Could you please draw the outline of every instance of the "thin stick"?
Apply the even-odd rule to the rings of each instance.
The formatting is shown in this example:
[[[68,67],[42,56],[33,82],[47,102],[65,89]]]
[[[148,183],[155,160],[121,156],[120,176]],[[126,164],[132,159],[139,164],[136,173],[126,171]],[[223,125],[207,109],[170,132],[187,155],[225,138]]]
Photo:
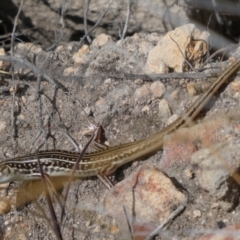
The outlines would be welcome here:
[[[38,102],[39,102],[38,106],[39,118],[40,130],[44,135],[44,137],[45,143],[44,143],[46,151],[48,149],[47,136],[46,130],[45,130],[43,121],[42,110],[42,99],[40,94],[38,97]]]
[[[59,23],[60,23],[62,27],[61,26],[60,37],[59,35],[58,39],[56,35],[57,31],[55,31],[56,40],[54,44],[48,48],[47,47],[46,51],[50,51],[55,49],[57,47],[61,40],[64,35],[65,24],[64,17],[66,10],[66,0],[62,0],[61,10],[60,12],[60,16]]]
[[[78,47],[80,47],[85,39],[98,25],[101,21],[108,11],[111,5],[114,0],[111,0],[107,8],[104,12],[100,17],[99,19],[91,29],[89,30],[87,35],[85,34],[81,39],[78,45]]]
[[[14,45],[13,47],[14,43],[15,37],[14,37],[17,25],[17,23],[20,13],[21,12],[24,0],[21,0],[17,15],[16,16],[14,21],[13,30],[11,36],[11,46],[10,53],[12,57],[14,54]]]
[[[133,231],[132,227],[130,223],[130,220],[127,213],[126,207],[123,205],[123,209],[124,213],[127,223],[128,229],[131,235],[131,239],[133,239]]]
[[[56,236],[58,240],[63,240],[60,228],[56,215],[55,211],[53,207],[52,201],[48,190],[46,182],[45,175],[43,171],[41,163],[39,158],[38,153],[36,153],[38,162],[39,170],[39,171],[41,175],[42,182],[44,191],[45,192],[48,205],[49,209],[53,224],[53,228]]]
[[[14,66],[15,65],[11,64],[11,72],[13,88],[12,96],[12,100],[11,117],[12,135],[13,140],[16,136],[15,116],[15,107],[14,109],[15,101],[15,85],[14,70]],[[18,10],[17,14],[14,21],[13,30],[11,36],[11,45],[10,54],[12,58],[14,55],[14,42],[15,38],[14,36],[16,31],[17,23],[20,13],[21,12],[24,0],[21,0],[19,9]]]
[[[98,127],[92,134],[91,138],[89,140],[80,153],[77,159],[77,160],[74,165],[72,172],[70,176],[67,184],[66,193],[64,197],[63,208],[61,214],[61,223],[63,222],[64,212],[65,214],[64,208],[65,208],[68,195],[70,189],[70,185],[73,179],[74,175],[74,174],[78,168],[79,166],[80,161],[86,152],[92,141],[94,140],[96,132],[98,131]]]
[[[129,22],[130,16],[130,10],[131,0],[128,0],[127,9],[127,14],[125,24],[121,38],[121,41],[124,40],[127,30]]]
[[[42,103],[43,103],[45,107],[49,117],[54,125],[57,127],[58,131],[59,131],[68,138],[68,140],[72,143],[76,150],[76,151],[80,151],[80,149],[78,144],[76,140],[74,140],[74,139],[65,129],[65,131],[60,128],[51,115],[48,109],[47,105],[42,97]]]
[[[176,210],[171,213],[168,218],[164,220],[162,224],[157,227],[154,231],[147,236],[145,240],[150,240],[154,237],[159,234],[161,230],[165,227],[165,225],[172,221],[173,219],[183,211],[187,204],[188,200],[186,200],[184,204],[179,206]]]
[[[89,7],[91,0],[87,0],[87,5],[84,11],[84,29],[87,40],[89,43],[89,45],[92,41],[92,40],[88,33],[87,24],[87,19]]]
[[[192,71],[194,71],[194,69],[190,63],[186,58],[179,46],[177,42],[170,36],[171,39],[174,43],[175,41],[175,45],[176,44],[178,48],[186,63],[188,64]]]

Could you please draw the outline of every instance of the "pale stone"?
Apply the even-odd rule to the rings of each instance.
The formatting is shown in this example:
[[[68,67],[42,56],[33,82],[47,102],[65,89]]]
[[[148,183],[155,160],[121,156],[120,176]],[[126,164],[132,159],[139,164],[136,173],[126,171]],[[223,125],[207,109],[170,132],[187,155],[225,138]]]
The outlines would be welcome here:
[[[65,69],[64,68],[63,75],[64,76],[70,76],[74,75],[74,68],[73,67],[69,67]]]
[[[203,215],[202,214],[200,210],[194,210],[193,213],[193,217],[195,218],[199,218]]]
[[[89,52],[89,47],[87,45],[83,45],[79,50],[78,52],[73,55],[73,57],[72,57],[75,64],[81,64],[85,61],[84,60],[83,56]]]
[[[158,115],[160,118],[167,119],[171,116],[171,112],[167,101],[164,99],[162,99],[159,103],[159,111]]]
[[[21,96],[23,97],[21,98],[23,103],[26,104],[27,100],[25,96]]]
[[[156,73],[154,74],[167,73],[171,69],[177,72],[182,72],[188,67],[186,63],[186,59],[192,63],[195,67],[207,52],[207,47],[204,41],[207,41],[209,34],[206,32],[202,32],[196,28],[194,24],[187,24],[173,30],[169,32],[162,38],[161,38],[156,47],[151,50],[148,55],[147,62],[144,69],[146,74]],[[193,39],[202,39],[203,41],[196,41]]]
[[[22,120],[26,119],[24,118],[26,117],[22,114],[20,114],[17,118],[17,119]]]
[[[238,82],[233,82],[232,81],[231,86],[233,90],[238,92],[239,90],[240,92],[240,81],[236,81]]]
[[[225,199],[233,204],[235,200],[239,199],[239,195],[238,184],[234,181],[233,177],[233,173],[238,171],[240,164],[240,154],[239,150],[240,146],[240,139],[235,138],[224,142],[215,144],[207,148],[202,149],[192,155],[191,163],[195,166],[196,170],[195,171],[196,177],[201,188],[209,192],[210,194],[218,199]],[[229,195],[232,198],[228,198]]]
[[[110,35],[105,34],[101,34],[99,35],[93,40],[92,45],[93,46],[97,46],[101,47],[105,45],[109,42],[113,42],[113,41]]]
[[[4,48],[0,48],[0,56],[6,56],[6,54]],[[0,69],[4,69],[4,62],[2,61],[0,61]]]
[[[5,129],[7,125],[8,124],[4,121],[0,120],[0,132],[4,130],[5,130]]]
[[[136,90],[134,94],[137,99],[140,98],[145,97],[149,95],[150,95],[150,91],[148,85],[143,85],[143,86],[137,89]]]
[[[104,83],[105,84],[107,85],[111,84],[112,81],[111,78],[109,78],[105,80]]]
[[[137,85],[139,85],[143,84],[143,80],[141,79],[137,79],[133,82]]]
[[[141,111],[144,112],[149,112],[150,110],[149,106],[144,106]]]
[[[168,125],[172,123],[176,120],[177,120],[179,116],[177,114],[173,114],[168,120],[167,123]]]
[[[0,201],[0,214],[4,214],[8,213],[11,209],[11,206],[9,201],[7,200],[3,200],[2,198]]]
[[[187,90],[190,96],[196,96],[197,95],[197,91],[196,91],[194,83],[188,83],[187,86]]]
[[[166,89],[162,82],[158,81],[156,81],[152,83],[150,87],[150,89],[152,93],[154,98],[161,98],[164,94],[166,90]]]
[[[179,99],[179,92],[180,91],[177,90],[173,91],[170,95],[171,99],[175,100]]]
[[[169,177],[160,170],[151,166],[145,166],[113,187],[104,198],[103,204],[108,213],[116,222],[121,232],[127,230],[127,223],[123,209],[123,206],[127,213],[131,213],[134,205],[134,215],[129,214],[129,222],[134,222],[134,226],[141,226],[149,222],[158,225],[160,224],[171,215],[175,208],[184,204],[187,199],[183,192],[179,191]],[[125,235],[123,239],[129,239]],[[134,221],[131,219],[134,218]]]

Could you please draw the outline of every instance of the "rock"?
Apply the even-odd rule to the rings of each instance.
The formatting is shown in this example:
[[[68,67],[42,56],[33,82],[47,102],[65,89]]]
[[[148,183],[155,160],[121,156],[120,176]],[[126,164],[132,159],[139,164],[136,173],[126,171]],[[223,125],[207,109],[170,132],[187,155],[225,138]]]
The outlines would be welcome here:
[[[171,117],[171,112],[167,101],[165,99],[161,99],[163,100],[160,100],[159,105],[159,111],[158,116],[161,118],[159,119],[165,120],[169,119],[170,115]]]
[[[8,213],[11,209],[11,205],[9,200],[5,200],[1,199],[0,202],[0,214],[4,214]]]
[[[166,89],[162,82],[158,81],[156,81],[152,83],[150,87],[150,89],[153,95],[154,99],[157,98],[161,98],[164,94],[166,90]]]
[[[176,188],[170,178],[163,173],[158,169],[148,166],[146,166],[141,169],[115,186],[108,192],[103,201],[104,206],[108,214],[115,219],[121,232],[126,235],[122,239],[127,239],[128,230],[124,208],[129,220],[132,224],[134,221],[134,229],[144,228],[146,232],[140,234],[145,234],[145,237],[168,217],[173,211],[177,207],[184,204],[186,200],[186,196]]]
[[[6,62],[0,61],[0,70],[6,71],[10,69],[11,64],[8,62]],[[0,56],[6,56],[6,52],[5,52],[4,48],[0,48]]]
[[[148,113],[150,110],[149,106],[144,106],[141,110],[141,112],[145,112]]]
[[[75,64],[80,64],[84,63],[84,55],[88,53],[89,51],[89,47],[87,45],[83,45],[79,50],[78,52],[73,55],[73,57],[72,57]]]
[[[104,84],[109,85],[110,85],[112,81],[111,78],[107,78],[104,82]]]
[[[7,125],[6,121],[0,120],[0,132],[4,131],[5,130]]]
[[[204,41],[207,41],[209,34],[206,32],[202,32],[196,28],[194,24],[187,24],[173,30],[169,32],[162,38],[161,38],[156,47],[155,47],[149,52],[147,62],[144,69],[147,74],[157,74],[170,72],[169,71],[170,68],[177,72],[183,72],[186,68],[186,63],[185,58],[192,63],[193,66],[196,66],[205,54],[207,50],[207,47]],[[194,39],[200,39],[205,40],[196,42]]]
[[[236,82],[232,82],[231,85],[232,89],[237,92],[239,92],[240,90],[240,82],[238,81]]]
[[[197,209],[193,211],[193,218],[200,218],[202,215],[201,211]]]
[[[69,67],[65,69],[64,68],[63,75],[64,76],[73,76],[74,74],[74,68],[73,67]]]
[[[143,84],[143,80],[141,79],[138,79],[134,80],[134,82],[136,85],[140,85]]]
[[[179,91],[178,90],[174,90],[170,95],[170,97],[174,100],[178,100],[179,98]]]
[[[171,134],[167,135],[164,139],[164,144],[162,160],[159,167],[167,169],[174,165],[181,165],[185,163],[188,164],[191,162],[191,157],[193,153],[202,148],[208,147],[216,143],[216,140],[221,141],[225,141],[227,136],[226,135],[230,133],[233,133],[236,128],[234,122],[238,118],[238,114],[230,113],[223,115],[214,116],[207,120],[195,125],[191,121],[188,123],[189,127],[179,129]],[[174,115],[168,119],[169,124],[170,124],[169,120],[173,118]],[[227,130],[224,129],[224,126],[227,126]]]
[[[234,138],[222,143],[215,144],[207,148],[201,150],[193,154],[191,162],[195,171],[198,182],[201,187],[202,188],[218,199],[224,200],[232,203],[233,205],[239,197],[239,184],[235,181],[238,181],[237,175],[235,174],[238,170],[240,166],[240,154],[239,150],[240,144],[240,139]]]
[[[178,119],[179,115],[176,114],[172,114],[174,115],[170,116],[167,122],[167,125],[169,125],[174,122],[174,121]]]
[[[101,34],[99,35],[93,40],[92,44],[93,48],[95,46],[101,47],[105,45],[110,42],[114,42],[113,41],[110,35],[105,34]]]
[[[22,96],[21,99],[24,104],[28,103],[27,102],[27,98],[24,96]]]
[[[142,98],[147,97],[150,95],[150,91],[148,85],[146,84],[141,87],[137,89],[136,90],[134,94],[135,96],[136,101],[137,101]]]
[[[188,83],[187,86],[187,90],[190,96],[194,96],[197,95],[197,91],[196,91],[194,83]]]
[[[84,114],[87,114],[85,115],[90,116],[92,113],[92,109],[88,106],[84,108]]]

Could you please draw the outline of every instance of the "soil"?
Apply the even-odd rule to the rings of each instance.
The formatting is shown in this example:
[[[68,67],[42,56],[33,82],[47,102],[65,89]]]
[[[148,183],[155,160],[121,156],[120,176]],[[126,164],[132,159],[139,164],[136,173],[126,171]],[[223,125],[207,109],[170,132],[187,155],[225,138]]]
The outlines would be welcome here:
[[[61,32],[62,25],[58,25],[58,16],[59,1],[32,1],[27,1],[20,18],[19,29],[20,33],[28,29],[32,34],[26,34],[27,41],[42,44],[33,46],[29,52],[29,45],[18,45],[15,49],[15,53],[24,57],[35,64],[40,71],[54,79],[55,85],[42,77],[39,83],[37,77],[22,64],[15,64],[15,82],[18,86],[13,99],[13,87],[11,76],[0,72],[0,159],[6,159],[35,152],[36,150],[57,149],[76,151],[87,143],[89,137],[84,134],[89,129],[90,123],[101,124],[104,128],[109,145],[115,145],[144,138],[167,126],[168,119],[159,118],[159,98],[155,98],[150,92],[143,97],[136,97],[135,91],[145,85],[149,89],[152,82],[143,75],[143,67],[146,62],[147,56],[139,51],[134,36],[125,39],[120,47],[102,49],[95,46],[90,48],[90,52],[81,65],[73,61],[73,56],[78,48],[78,40],[83,34],[83,24],[78,26],[84,11],[83,1],[69,1],[70,9],[66,16],[66,27],[58,47],[52,51],[45,50],[52,46]],[[187,178],[185,172],[189,163],[176,164],[165,170],[169,176],[177,181],[187,190],[189,199],[186,209],[177,217],[173,221],[158,239],[195,239],[203,233],[239,223],[239,201],[230,210],[225,208],[213,197],[196,184],[195,178]],[[78,180],[72,183],[67,202],[67,215],[62,226],[63,239],[121,239],[121,234],[114,225],[114,220],[105,214],[102,201],[108,189],[96,178]],[[57,239],[53,231],[46,198],[42,195],[39,199],[18,210],[14,208],[8,213],[0,215],[0,223],[1,239]],[[133,35],[138,31],[142,41],[147,41],[151,47],[156,45],[156,39],[161,34],[183,23],[174,21],[167,24],[163,21],[159,24],[158,9],[154,7],[155,2],[148,8],[143,4],[147,1],[138,1],[140,4],[133,5],[131,10],[136,13],[130,21],[128,35]],[[195,98],[189,95],[186,87],[189,82],[193,82],[195,87],[199,85],[208,85],[215,79],[170,79],[160,80],[167,90],[162,98],[166,98],[169,103],[172,114],[180,115]],[[239,98],[231,87],[227,86],[218,96],[208,109],[203,112],[200,118],[205,120],[211,117],[230,110],[238,112]],[[127,4],[118,1],[107,16],[103,20],[98,29],[91,34],[92,38],[102,32],[110,34],[114,40],[118,39],[119,24],[125,21],[126,9],[121,8]],[[116,184],[138,170],[145,164],[152,165],[158,167],[162,159],[162,151],[146,159],[123,166],[110,178]],[[6,10],[9,14],[3,18],[3,26],[11,26],[19,5],[14,1],[0,1],[0,17]],[[102,0],[89,11],[89,27],[93,26],[106,6]],[[10,190],[2,189],[1,194],[1,199],[15,198],[20,182],[15,182],[10,185]],[[55,200],[54,205],[58,219],[61,213],[59,206]],[[179,96],[175,99],[168,98],[174,91]],[[181,16],[185,19],[187,13],[181,10]],[[175,6],[171,5],[171,10],[175,12]],[[30,19],[30,23],[24,22],[26,18]],[[150,34],[144,34],[143,32],[158,32]],[[7,33],[2,31],[2,24],[0,30],[3,35]],[[55,32],[57,25],[59,32]],[[236,132],[230,133],[238,136]],[[11,27],[6,32],[11,32]],[[193,12],[199,12],[195,8]],[[190,16],[195,15],[191,11]]]
[[[44,72],[50,76],[58,82],[58,86],[41,79],[39,90],[40,98],[36,95],[38,86],[36,78],[33,74],[26,75],[26,67],[16,66],[22,73],[16,79],[18,86],[14,101],[11,92],[11,78],[7,75],[1,75],[1,86],[8,90],[1,92],[1,121],[2,127],[0,140],[1,144],[1,158],[4,159],[34,152],[38,149],[58,149],[76,151],[76,148],[69,139],[69,134],[81,148],[90,139],[83,135],[89,125],[89,121],[103,124],[109,144],[114,145],[143,138],[161,129],[166,125],[164,121],[158,117],[158,107],[159,99],[152,96],[135,98],[134,92],[144,85],[150,86],[151,82],[138,79],[134,80],[120,77],[117,79],[109,78],[107,74],[103,78],[101,74],[118,70],[142,75],[138,68],[131,69],[130,64],[125,64],[130,55],[123,56],[121,51],[113,50],[115,54],[99,54],[99,49],[93,47],[89,56],[90,64],[77,66],[76,76],[63,76],[64,70],[74,65],[72,58],[74,51],[74,43],[70,43],[50,54],[37,47],[39,51],[35,59],[38,66],[43,66]],[[215,229],[238,222],[239,204],[235,205],[231,212],[214,206],[216,200],[196,185],[194,179],[184,177],[183,173],[187,168],[186,164],[177,164],[171,168],[167,169],[167,174],[175,179],[189,192],[189,201],[186,210],[176,218],[164,233],[161,239],[172,239],[173,237],[193,239],[210,229]],[[114,234],[109,230],[113,221],[104,215],[101,202],[107,190],[97,178],[80,181],[75,181],[70,188],[67,207],[67,215],[63,232],[64,239],[121,239],[121,233]],[[37,200],[38,206],[35,201],[19,211],[12,209],[10,213],[1,216],[1,228],[4,239],[55,239],[53,232],[44,214],[49,215],[46,198],[42,196]],[[172,112],[179,114],[193,101],[186,89],[186,84],[192,81],[196,84],[205,82],[207,80],[173,79],[163,81],[167,90],[165,96],[177,90],[180,98],[171,101]],[[235,109],[239,98],[234,98],[232,89],[229,85],[221,94],[209,111],[205,111],[203,115],[209,117],[215,112],[221,112],[227,109]],[[117,183],[139,169],[142,165],[147,164],[158,166],[161,161],[161,151],[146,160],[131,164],[118,169],[112,180]],[[7,198],[11,196],[15,196],[19,183],[13,183],[6,196],[6,190],[2,191],[2,197]],[[132,38],[128,38],[122,43],[131,48]],[[15,48],[17,52],[23,54],[25,44]],[[40,61],[45,55],[50,56],[47,61],[47,65]],[[55,202],[57,217],[61,216],[59,206]],[[14,129],[11,123],[12,115],[11,116],[12,107],[14,112]],[[146,106],[150,109],[146,112],[141,110]],[[143,55],[140,64],[146,60]],[[200,210],[200,216],[193,215]],[[88,118],[83,111],[83,107],[87,112]],[[139,64],[136,60],[134,63]]]

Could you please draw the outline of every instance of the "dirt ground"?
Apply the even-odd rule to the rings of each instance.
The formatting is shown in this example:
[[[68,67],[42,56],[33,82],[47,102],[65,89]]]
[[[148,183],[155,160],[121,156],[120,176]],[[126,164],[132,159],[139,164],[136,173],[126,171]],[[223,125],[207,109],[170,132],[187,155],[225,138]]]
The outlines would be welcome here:
[[[16,70],[22,72],[16,80],[18,84],[18,89],[16,93],[14,103],[11,92],[11,80],[8,75],[1,75],[1,85],[6,90],[1,92],[1,158],[4,159],[33,152],[37,149],[57,149],[77,151],[69,137],[70,135],[81,148],[89,139],[83,135],[89,125],[89,121],[103,124],[109,144],[114,145],[143,138],[163,128],[167,124],[159,117],[158,100],[150,93],[144,97],[136,97],[135,90],[145,86],[151,87],[152,82],[141,79],[140,63],[146,62],[146,56],[141,56],[139,52],[134,52],[134,58],[130,59],[128,53],[120,51],[122,47],[105,50],[92,47],[88,58],[89,64],[81,64],[76,67],[75,76],[64,76],[65,71],[74,65],[72,58],[74,42],[49,53],[37,46],[24,53],[29,48],[29,44],[21,44],[16,47],[16,53],[30,57],[34,56],[37,67],[44,67],[44,72],[55,79],[58,83],[58,88],[53,84],[43,80],[40,83],[39,92],[41,96],[41,101],[36,97],[37,89],[36,77],[27,74],[26,66],[16,65]],[[216,199],[196,185],[195,177],[186,177],[185,171],[190,163],[185,161],[174,164],[165,170],[170,177],[174,177],[188,192],[189,196],[187,207],[169,226],[160,239],[184,239],[194,239],[202,233],[227,225],[227,226],[237,224],[239,207],[237,202],[231,210],[223,209]],[[104,215],[102,201],[108,191],[98,179],[93,178],[88,180],[76,181],[72,185],[68,199],[67,216],[63,231],[64,239],[121,239],[121,232],[115,233],[109,230],[113,223],[111,218]],[[4,239],[56,239],[43,214],[49,215],[45,197],[41,197],[38,201],[42,209],[36,203],[32,203],[20,211],[13,209],[7,214],[1,216],[1,228]],[[188,82],[193,82],[196,87],[199,83],[209,85],[209,80],[169,79],[163,81],[166,91],[165,96],[177,90],[180,96],[171,102],[171,112],[180,115],[194,98],[190,96],[186,88]],[[208,118],[212,116],[221,117],[220,113],[232,109],[236,111],[239,103],[232,87],[228,86],[215,101],[212,107],[203,114],[203,118]],[[146,163],[158,167],[161,161],[162,155],[161,151],[151,157],[119,169],[112,179],[115,183],[120,181],[139,169]],[[107,74],[103,78],[103,73],[117,71],[129,73],[139,75],[136,79],[118,76],[109,78]],[[15,196],[18,183],[14,183],[6,196],[6,190],[2,191],[2,197]],[[127,38],[123,44],[129,49],[137,43],[132,38]],[[11,123],[11,110],[14,104],[15,122],[14,132]],[[59,205],[55,204],[57,215],[60,215]],[[143,34],[141,39],[153,39]],[[83,107],[87,113],[88,119],[83,112]],[[147,106],[148,111],[143,110]],[[125,61],[132,61],[131,64]]]
[[[75,15],[74,9],[78,9],[82,2],[74,3],[67,17],[66,33],[56,49],[47,51],[46,48],[52,46],[57,23],[53,16],[58,15],[56,1],[49,1],[49,5],[45,3],[38,9],[39,1],[32,3],[27,0],[27,9],[33,8],[42,12],[41,19],[37,19],[40,27],[30,35],[28,40],[42,45],[28,43],[15,46],[15,55],[33,63],[44,77],[37,79],[37,72],[33,73],[23,62],[14,64],[16,91],[14,98],[11,75],[0,73],[0,160],[36,152],[36,150],[55,149],[77,151],[85,145],[90,137],[85,134],[91,124],[101,124],[104,128],[108,144],[112,146],[145,138],[167,126],[173,116],[178,116],[215,80],[210,78],[196,79],[171,77],[156,80],[163,83],[166,90],[162,97],[157,97],[149,90],[154,81],[145,76],[143,68],[147,60],[148,52],[141,49],[150,49],[155,46],[162,33],[174,28],[171,23],[158,25],[158,16],[145,8],[144,1],[139,1],[139,5],[133,6],[133,10],[137,13],[131,20],[128,35],[132,36],[116,44],[118,28],[116,24],[125,20],[125,9],[121,9],[121,3],[115,3],[113,8],[118,14],[113,11],[105,19],[93,36],[106,32],[114,35],[112,43],[101,47],[92,45],[84,50],[79,58],[73,58],[79,43],[73,41],[83,34],[83,28],[75,35],[79,27],[76,15],[82,16],[84,9]],[[196,239],[203,234],[217,230],[227,226],[234,226],[239,223],[239,197],[237,192],[233,200],[229,191],[229,199],[220,199],[204,190],[198,182],[194,167],[191,163],[192,152],[188,152],[184,142],[187,134],[181,132],[171,136],[180,142],[181,151],[173,155],[169,154],[169,143],[164,146],[163,150],[145,159],[128,164],[118,169],[111,179],[116,184],[130,176],[147,164],[162,169],[172,179],[183,187],[188,198],[187,208],[173,220],[156,239]],[[72,183],[67,202],[67,213],[65,221],[61,226],[64,240],[77,239],[124,239],[114,219],[107,215],[102,201],[109,191],[96,177],[84,180],[78,180]],[[187,130],[197,136],[191,140],[197,146],[197,150],[208,147],[212,144],[239,137],[239,120],[232,116],[239,113],[239,77],[235,76],[232,83],[225,87],[204,110],[197,121]],[[57,239],[52,228],[48,206],[45,197],[41,195],[39,199],[18,210],[13,207],[10,212],[0,215],[0,225],[1,239]],[[9,191],[1,190],[1,199],[15,199],[20,182],[13,182]],[[201,121],[212,121],[218,128],[213,127],[214,135],[210,130],[208,136],[200,141],[199,132],[204,132]],[[226,67],[227,63],[221,64],[211,63],[203,73],[220,72]],[[158,102],[163,99],[167,99],[170,110],[170,116],[163,116]],[[92,20],[91,27],[99,16],[93,7],[90,13]],[[61,213],[59,205],[55,199],[54,205],[58,219]],[[167,156],[173,156],[168,160],[174,163],[163,168]],[[34,11],[25,11],[25,17],[33,18]],[[191,94],[188,88],[192,83],[197,94]],[[117,23],[107,31],[108,22]],[[13,0],[8,9],[17,9]],[[230,118],[229,124],[223,124],[225,117]],[[21,22],[23,29],[36,25],[28,26]],[[47,32],[42,31],[46,25],[49,21]],[[47,9],[51,9],[51,16],[47,14]],[[169,9],[174,12],[174,3]],[[200,126],[198,132],[193,126]],[[48,75],[53,82],[46,80]],[[105,4],[98,4],[102,9]],[[154,8],[154,3],[152,3],[150,10]],[[143,18],[150,21],[139,21]],[[181,15],[186,17],[184,10]],[[180,160],[175,160],[177,154]]]

